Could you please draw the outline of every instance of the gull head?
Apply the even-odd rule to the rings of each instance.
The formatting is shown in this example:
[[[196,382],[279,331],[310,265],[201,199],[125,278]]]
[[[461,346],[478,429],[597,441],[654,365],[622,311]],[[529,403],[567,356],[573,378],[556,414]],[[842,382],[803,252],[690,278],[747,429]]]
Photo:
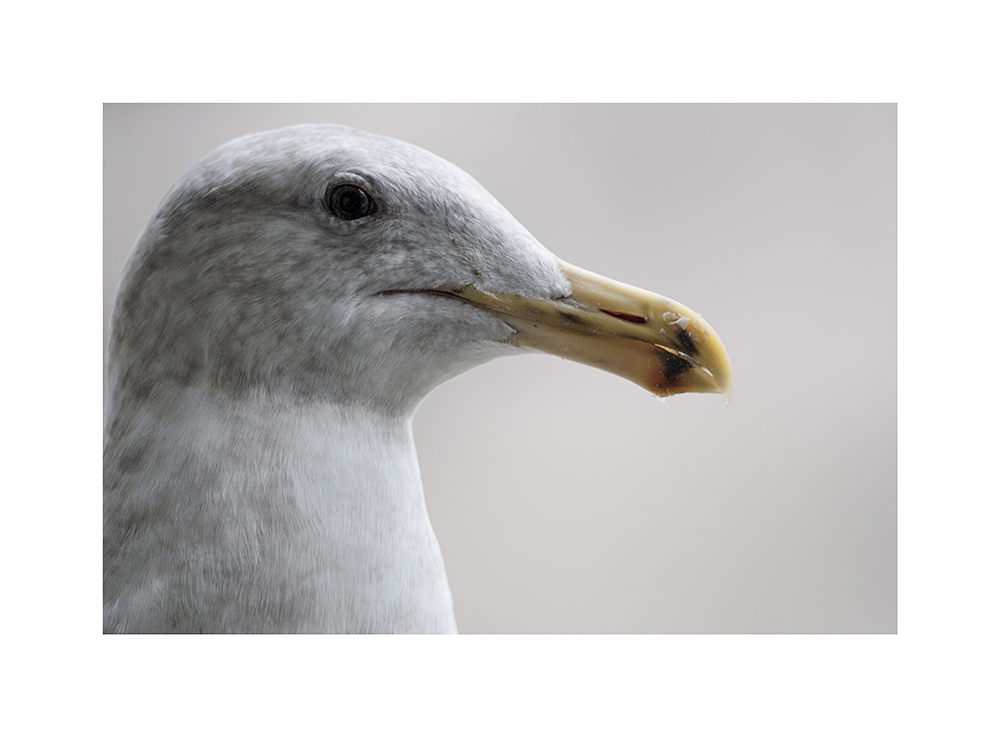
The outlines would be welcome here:
[[[731,372],[724,346],[706,321],[679,303],[572,267],[550,253],[470,175],[433,154],[399,141],[336,125],[306,125],[246,136],[222,146],[190,168],[165,196],[130,255],[114,309],[109,361],[110,396],[142,402],[175,388],[198,385],[236,396],[263,393],[365,406],[392,413],[410,413],[434,386],[478,364],[521,349],[542,350],[620,374],[660,396],[691,391],[731,395]]]

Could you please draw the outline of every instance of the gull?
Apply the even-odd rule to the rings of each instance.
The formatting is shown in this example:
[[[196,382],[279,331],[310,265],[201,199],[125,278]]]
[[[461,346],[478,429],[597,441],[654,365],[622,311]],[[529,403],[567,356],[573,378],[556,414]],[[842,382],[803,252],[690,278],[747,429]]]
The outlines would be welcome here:
[[[576,268],[553,256],[467,172],[416,146],[341,125],[303,125],[237,138],[198,161],[170,188],[135,245],[123,273],[112,316],[104,445],[104,628],[106,632],[226,632],[449,633],[457,631],[444,562],[427,513],[412,432],[412,417],[422,399],[436,386],[483,362],[522,351],[543,351],[613,372],[660,396],[686,392],[731,393],[731,367],[722,341],[703,318],[677,302]]]

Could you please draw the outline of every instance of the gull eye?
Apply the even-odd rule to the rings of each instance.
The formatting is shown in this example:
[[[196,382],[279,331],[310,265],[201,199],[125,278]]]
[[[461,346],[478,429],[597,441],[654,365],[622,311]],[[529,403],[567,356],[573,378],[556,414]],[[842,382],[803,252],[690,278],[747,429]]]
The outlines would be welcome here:
[[[326,203],[329,210],[337,217],[344,220],[353,220],[373,214],[376,210],[375,200],[366,192],[358,186],[350,184],[342,184],[333,187],[328,191]]]

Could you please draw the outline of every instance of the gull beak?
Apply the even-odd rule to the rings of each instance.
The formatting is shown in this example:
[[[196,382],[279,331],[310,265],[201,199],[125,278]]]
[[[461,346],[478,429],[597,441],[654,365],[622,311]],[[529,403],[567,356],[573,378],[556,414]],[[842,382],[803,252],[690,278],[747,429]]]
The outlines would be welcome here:
[[[721,394],[727,405],[733,392],[730,361],[721,340],[705,320],[682,304],[650,292],[605,278],[560,261],[559,265],[572,286],[571,296],[556,300],[543,300],[508,294],[489,294],[469,285],[452,290],[454,296],[495,313],[518,332],[508,340],[514,345],[543,351],[605,370],[628,379],[659,396],[696,392]]]

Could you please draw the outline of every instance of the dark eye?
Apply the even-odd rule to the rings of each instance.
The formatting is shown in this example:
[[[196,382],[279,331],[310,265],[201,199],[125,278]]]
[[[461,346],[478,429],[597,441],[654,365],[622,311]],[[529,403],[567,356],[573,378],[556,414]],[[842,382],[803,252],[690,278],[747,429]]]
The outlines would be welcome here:
[[[374,199],[358,186],[349,184],[341,184],[330,189],[327,196],[327,205],[329,209],[336,217],[346,220],[353,220],[373,214],[376,210],[376,205]]]

